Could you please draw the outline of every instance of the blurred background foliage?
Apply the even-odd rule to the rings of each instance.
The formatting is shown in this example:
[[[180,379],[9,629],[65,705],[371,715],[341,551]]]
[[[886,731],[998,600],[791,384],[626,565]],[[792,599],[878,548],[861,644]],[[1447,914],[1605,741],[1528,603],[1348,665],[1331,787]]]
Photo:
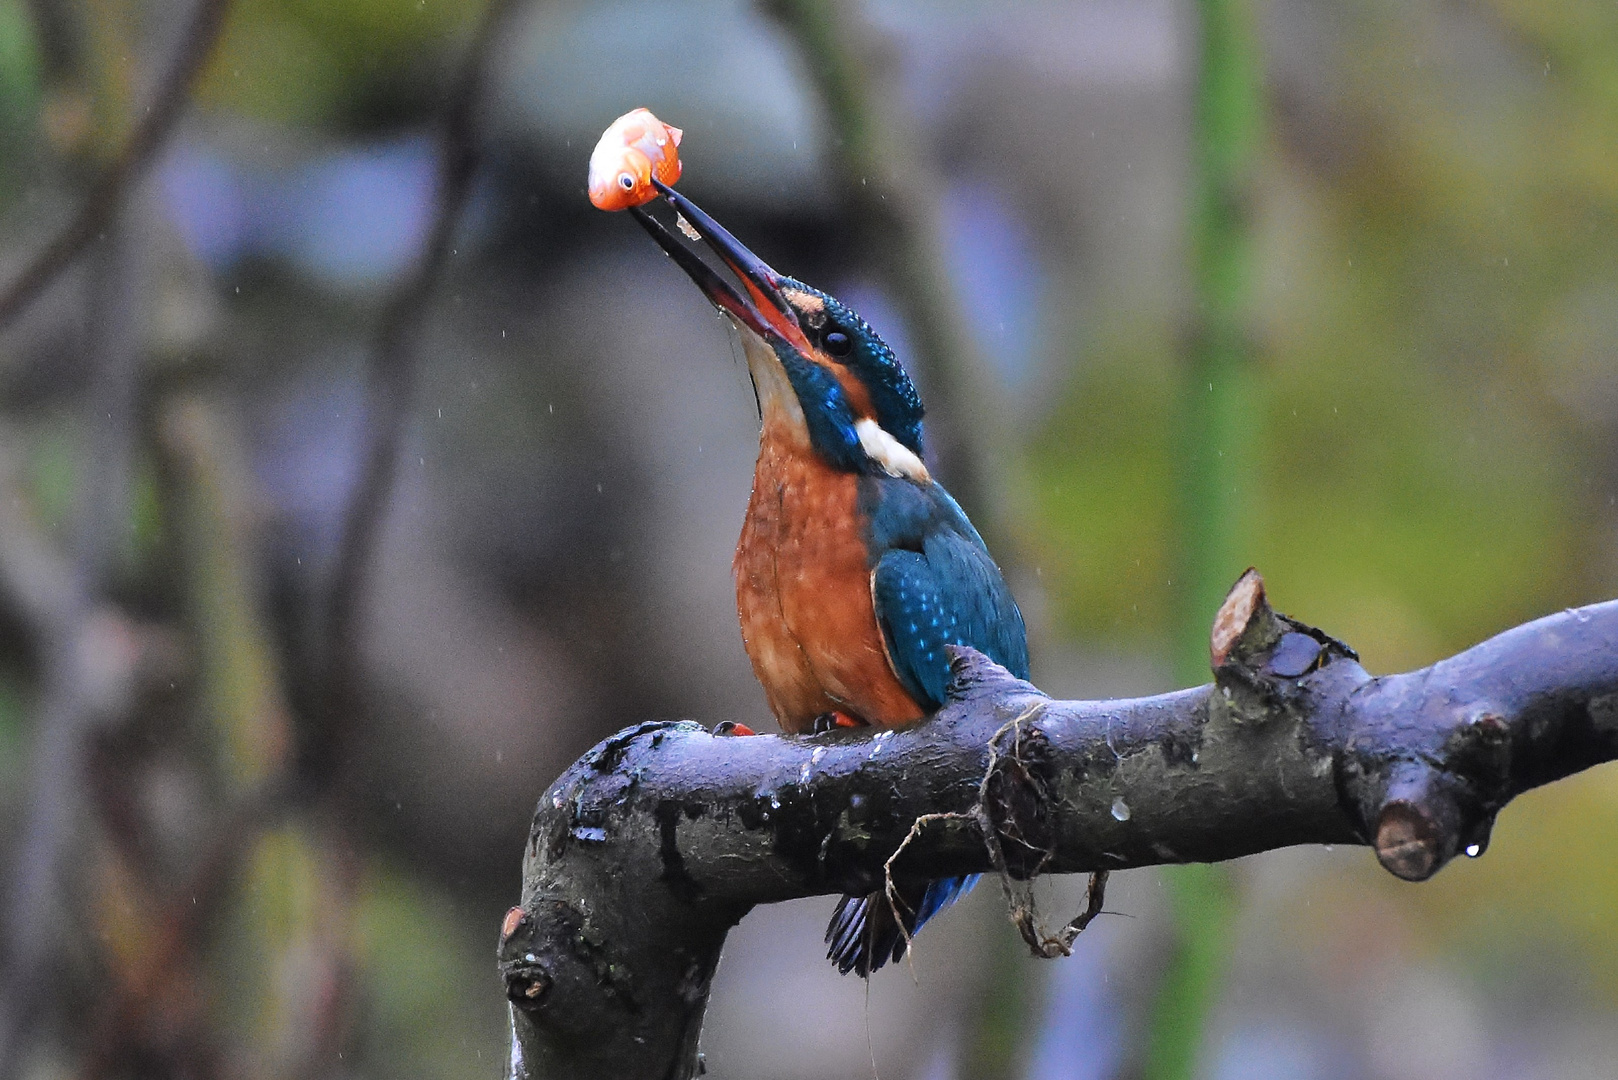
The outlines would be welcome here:
[[[389,302],[409,282],[440,206],[440,113],[489,8],[471,0],[235,0],[187,112],[86,254],[0,334],[0,850],[8,865],[0,1002],[0,1071],[8,1075],[488,1077],[502,1068],[504,1007],[491,956],[535,799],[565,764],[610,730],[649,717],[758,720],[766,714],[736,633],[728,566],[752,468],[754,404],[726,331],[629,221],[593,212],[582,195],[586,154],[606,122],[641,103],[687,130],[685,189],[779,268],[831,289],[868,315],[911,365],[944,438],[939,469],[993,538],[1035,631],[1035,681],[1063,697],[1157,692],[1173,685],[1183,536],[1175,500],[1187,354],[1199,316],[1190,258],[1198,9],[1174,0],[882,0],[757,8],[740,0],[524,0],[501,9],[470,131],[479,167],[410,352],[417,376],[352,641],[360,682],[333,737],[319,637],[331,575],[381,399],[367,370]],[[1534,615],[1618,593],[1618,8],[1579,0],[1256,1],[1265,124],[1243,213],[1254,250],[1246,334],[1252,374],[1239,562],[1261,567],[1278,607],[1348,640],[1378,673],[1422,665]],[[1618,783],[1605,768],[1522,798],[1503,814],[1489,851],[1416,888],[1390,880],[1363,850],[1273,852],[1235,865],[1227,966],[1199,1044],[1197,1075],[1224,1078],[1611,1077],[1618,1057]],[[1173,918],[1154,871],[1115,876],[1109,911],[1057,965],[1024,958],[989,888],[930,929],[914,964],[861,987],[821,963],[825,900],[760,909],[732,934],[704,1037],[710,1076],[1136,1077],[1146,1065],[1153,998],[1172,951]],[[192,10],[177,0],[0,0],[0,282],[9,282],[62,225],[144,116]],[[848,115],[827,105],[827,43],[802,38],[805,9],[825,16],[868,86],[864,109],[907,143],[898,175],[851,172]],[[898,280],[855,183],[918,214],[942,260],[930,285]],[[969,333],[953,356],[919,350],[914,289],[941,285]],[[1047,904],[1076,906],[1081,883],[1060,882]]]

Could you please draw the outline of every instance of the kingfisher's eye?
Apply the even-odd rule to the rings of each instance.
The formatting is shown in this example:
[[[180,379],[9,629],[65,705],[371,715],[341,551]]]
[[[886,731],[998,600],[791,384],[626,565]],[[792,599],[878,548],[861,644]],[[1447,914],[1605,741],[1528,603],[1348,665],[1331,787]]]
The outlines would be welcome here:
[[[833,331],[825,335],[824,344],[827,352],[834,356],[845,356],[851,351],[851,341],[847,334],[838,331]]]

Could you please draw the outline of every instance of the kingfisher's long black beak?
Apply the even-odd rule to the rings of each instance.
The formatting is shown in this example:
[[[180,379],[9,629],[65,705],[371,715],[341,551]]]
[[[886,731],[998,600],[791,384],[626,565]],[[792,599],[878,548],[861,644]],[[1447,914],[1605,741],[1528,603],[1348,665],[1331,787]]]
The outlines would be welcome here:
[[[741,243],[732,234],[682,194],[654,178],[653,183],[674,209],[681,214],[740,281],[747,295],[738,292],[642,207],[631,207],[631,212],[663,250],[689,275],[710,301],[764,339],[777,338],[804,349],[808,344],[794,312],[782,291],[783,278]]]

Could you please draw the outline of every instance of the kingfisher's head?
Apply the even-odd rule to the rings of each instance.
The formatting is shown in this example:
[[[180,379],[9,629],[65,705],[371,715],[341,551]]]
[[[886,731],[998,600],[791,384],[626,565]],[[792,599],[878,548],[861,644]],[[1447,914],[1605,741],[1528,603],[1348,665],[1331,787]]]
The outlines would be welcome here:
[[[905,370],[882,339],[860,316],[832,296],[774,271],[695,204],[671,188],[657,182],[657,188],[737,277],[742,289],[735,288],[641,207],[631,210],[644,227],[739,331],[759,405],[765,438],[788,438],[811,450],[833,467],[849,471],[880,471],[925,483],[930,479],[922,459],[922,403]]]

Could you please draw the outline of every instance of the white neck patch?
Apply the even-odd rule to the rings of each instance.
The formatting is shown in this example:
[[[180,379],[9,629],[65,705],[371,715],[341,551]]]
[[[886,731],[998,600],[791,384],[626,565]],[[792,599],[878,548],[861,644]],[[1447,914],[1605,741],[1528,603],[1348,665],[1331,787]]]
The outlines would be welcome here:
[[[916,454],[879,426],[875,420],[867,418],[856,421],[854,426],[862,448],[871,460],[892,477],[909,479],[919,483],[931,483],[930,475],[924,464]]]

